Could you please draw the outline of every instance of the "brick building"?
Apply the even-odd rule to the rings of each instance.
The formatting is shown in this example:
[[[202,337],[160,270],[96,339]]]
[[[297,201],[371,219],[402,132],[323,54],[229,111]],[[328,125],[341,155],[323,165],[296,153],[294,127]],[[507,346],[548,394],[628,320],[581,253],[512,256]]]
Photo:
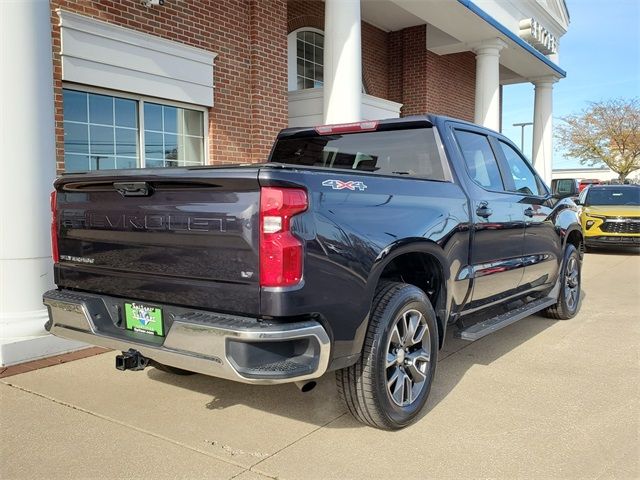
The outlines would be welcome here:
[[[264,160],[280,128],[393,117],[429,112],[457,117],[500,129],[502,85],[529,82],[535,83],[534,164],[548,181],[551,174],[552,84],[566,75],[558,64],[558,40],[567,30],[569,19],[564,0],[483,1],[481,7],[468,0],[163,0],[73,0],[6,0],[0,4],[3,156],[2,303],[0,311],[0,364],[9,364],[74,347],[43,334],[46,315],[39,296],[51,285],[47,199],[55,174],[113,168],[132,168],[256,162]]]

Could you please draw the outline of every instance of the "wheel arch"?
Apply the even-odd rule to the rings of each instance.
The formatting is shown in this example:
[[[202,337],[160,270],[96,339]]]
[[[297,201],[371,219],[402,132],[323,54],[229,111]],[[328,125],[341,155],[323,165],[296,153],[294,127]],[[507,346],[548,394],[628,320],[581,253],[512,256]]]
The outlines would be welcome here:
[[[450,272],[449,263],[442,248],[434,242],[420,238],[395,242],[384,249],[376,259],[368,279],[367,285],[368,301],[370,306],[373,302],[376,290],[380,282],[385,280],[400,281],[413,285],[423,290],[429,299],[435,312],[438,326],[439,347],[442,347],[446,330],[448,310],[448,284]]]
[[[577,250],[581,259],[584,254],[584,238],[583,233],[581,227],[577,226],[573,226],[572,228],[568,229],[565,233],[563,240],[563,251],[568,243],[573,244]]]

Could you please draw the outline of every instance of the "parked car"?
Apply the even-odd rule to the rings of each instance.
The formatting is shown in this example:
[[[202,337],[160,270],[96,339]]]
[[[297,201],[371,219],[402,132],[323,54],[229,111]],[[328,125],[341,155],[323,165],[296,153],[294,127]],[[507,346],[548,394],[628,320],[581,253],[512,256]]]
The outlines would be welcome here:
[[[150,365],[175,373],[196,372],[253,384],[296,382],[305,391],[324,373],[335,370],[338,390],[351,413],[362,422],[382,429],[398,429],[416,420],[428,397],[447,328],[454,328],[457,336],[471,342],[541,310],[555,319],[570,319],[579,311],[582,234],[575,203],[555,197],[511,141],[496,132],[468,123],[438,115],[282,130],[265,165],[94,172],[64,176],[55,182],[52,230],[56,288],[43,296],[51,317],[45,328],[56,335],[122,351],[116,358],[116,368],[138,370]]]
[[[599,185],[603,183],[603,182],[597,179],[581,179],[580,182],[579,187],[579,191],[581,192],[586,188],[591,185]]]
[[[597,247],[640,246],[640,185],[593,185],[584,190],[580,195],[578,202],[582,207],[581,212],[581,222],[584,233],[586,247]]]

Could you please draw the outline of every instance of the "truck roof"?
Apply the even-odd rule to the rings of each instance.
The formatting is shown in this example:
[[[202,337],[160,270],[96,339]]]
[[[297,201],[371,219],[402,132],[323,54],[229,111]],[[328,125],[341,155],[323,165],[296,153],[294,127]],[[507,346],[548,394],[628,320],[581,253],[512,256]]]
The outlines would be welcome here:
[[[304,127],[297,127],[287,128],[280,131],[277,137],[279,139],[287,138],[304,137],[333,133],[331,129],[335,129],[337,133],[353,133],[366,131],[383,130],[390,130],[412,128],[428,128],[442,123],[446,121],[451,121],[491,131],[485,127],[463,120],[442,115],[426,114],[378,120],[366,120],[359,122],[329,125],[320,125]],[[327,129],[323,133],[321,129]]]
[[[340,131],[340,133],[354,133],[360,131],[387,130],[391,130],[407,128],[425,128],[433,125],[428,115],[417,116],[377,120],[365,121],[341,124],[327,125],[321,125],[305,127],[296,127],[284,129],[280,131],[277,137],[279,139],[288,138],[313,136],[321,134],[319,130],[321,127],[333,128]],[[328,131],[325,133],[332,133]]]

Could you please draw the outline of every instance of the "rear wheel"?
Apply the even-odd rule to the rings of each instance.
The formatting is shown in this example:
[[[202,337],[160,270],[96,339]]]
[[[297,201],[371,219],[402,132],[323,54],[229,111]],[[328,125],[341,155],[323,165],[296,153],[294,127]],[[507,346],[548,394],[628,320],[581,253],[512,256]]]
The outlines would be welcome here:
[[[578,312],[580,303],[581,287],[581,264],[579,255],[576,247],[572,244],[567,244],[565,249],[562,267],[560,274],[560,291],[558,297],[557,303],[546,309],[544,313],[551,318],[563,320],[573,318]]]
[[[402,283],[385,283],[378,291],[373,302],[372,315],[360,358],[355,365],[338,371],[336,375],[338,390],[349,410],[357,420],[374,427],[389,430],[405,427],[414,421],[424,406],[429,394],[436,367],[438,347],[438,332],[435,314],[427,296],[415,286]]]

